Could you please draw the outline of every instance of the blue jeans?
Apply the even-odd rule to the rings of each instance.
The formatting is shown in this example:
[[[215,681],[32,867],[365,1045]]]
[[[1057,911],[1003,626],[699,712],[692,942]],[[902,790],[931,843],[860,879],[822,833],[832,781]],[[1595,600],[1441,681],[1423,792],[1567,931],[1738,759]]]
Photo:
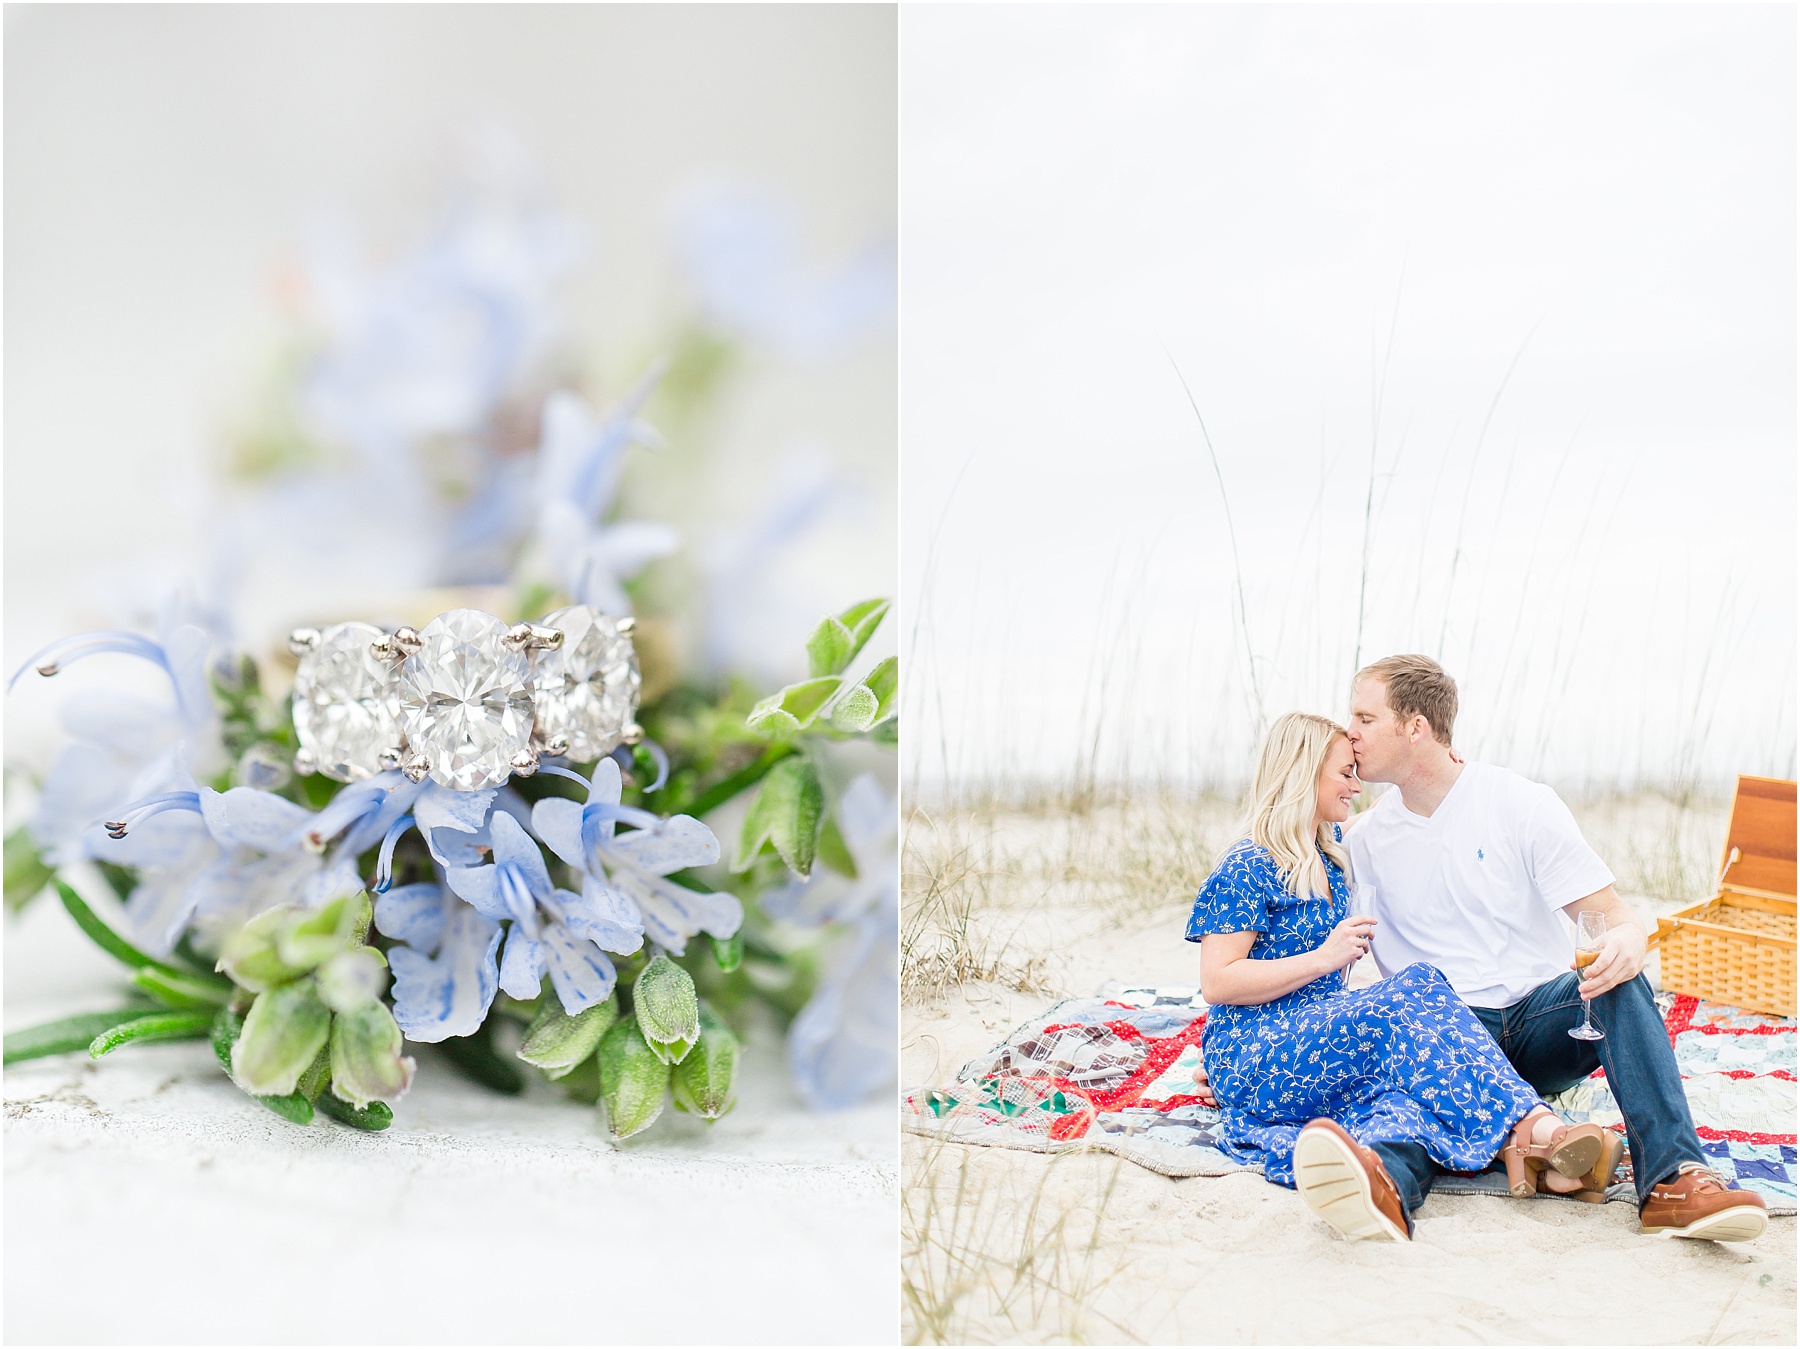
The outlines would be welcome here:
[[[1524,1080],[1545,1098],[1576,1084],[1602,1066],[1625,1121],[1640,1207],[1654,1185],[1672,1175],[1686,1162],[1705,1164],[1668,1035],[1647,979],[1640,975],[1593,1000],[1593,1023],[1606,1033],[1602,1041],[1580,1041],[1567,1034],[1583,1017],[1577,975],[1572,971],[1538,987],[1519,1002],[1502,1009],[1472,1008]],[[1422,1202],[1439,1170],[1416,1143],[1373,1144],[1409,1212]]]

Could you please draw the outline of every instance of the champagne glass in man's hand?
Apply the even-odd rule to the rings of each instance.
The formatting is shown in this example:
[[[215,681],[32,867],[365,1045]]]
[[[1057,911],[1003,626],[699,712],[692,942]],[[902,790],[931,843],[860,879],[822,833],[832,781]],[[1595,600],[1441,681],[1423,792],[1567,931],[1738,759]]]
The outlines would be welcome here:
[[[1583,910],[1577,914],[1574,964],[1578,974],[1585,978],[1583,972],[1598,959],[1604,943],[1606,920],[1601,913]],[[1567,1031],[1570,1036],[1579,1040],[1596,1041],[1604,1038],[1604,1032],[1591,1024],[1592,1000],[1584,1000],[1584,1014],[1582,1024]]]

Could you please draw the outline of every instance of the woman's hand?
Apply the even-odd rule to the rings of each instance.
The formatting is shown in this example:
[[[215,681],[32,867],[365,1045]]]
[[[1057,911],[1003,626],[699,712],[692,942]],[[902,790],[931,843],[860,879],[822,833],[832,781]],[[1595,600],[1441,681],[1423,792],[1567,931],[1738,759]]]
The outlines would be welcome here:
[[[1377,920],[1369,916],[1360,914],[1350,916],[1336,926],[1318,950],[1328,969],[1347,969],[1369,950]]]
[[[1215,1095],[1210,1085],[1210,1080],[1203,1063],[1194,1067],[1193,1076],[1196,1086],[1195,1094],[1199,1099],[1202,1105],[1216,1108],[1218,1103]]]

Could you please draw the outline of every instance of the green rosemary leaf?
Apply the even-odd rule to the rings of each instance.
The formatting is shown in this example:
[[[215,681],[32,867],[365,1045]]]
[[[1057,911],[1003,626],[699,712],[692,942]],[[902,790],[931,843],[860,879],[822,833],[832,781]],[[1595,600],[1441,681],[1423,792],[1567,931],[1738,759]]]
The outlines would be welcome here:
[[[13,1032],[4,1037],[4,1063],[10,1064],[53,1055],[87,1049],[96,1037],[117,1026],[145,1016],[153,1009],[140,1005],[116,1010],[80,1014],[54,1022]]]
[[[379,1131],[388,1128],[393,1120],[392,1110],[385,1102],[371,1101],[366,1107],[359,1109],[353,1105],[340,1099],[330,1090],[326,1090],[317,1098],[316,1105],[320,1111],[349,1126],[369,1131]]]
[[[88,1046],[90,1057],[98,1058],[125,1044],[137,1041],[183,1040],[205,1038],[215,1017],[211,1010],[200,1011],[186,1010],[154,1013],[140,1016],[112,1027],[96,1035]]]
[[[172,971],[157,965],[148,965],[135,969],[131,981],[169,1007],[180,1009],[215,1009],[230,1002],[234,986],[226,979]]]
[[[97,916],[73,889],[59,878],[54,883],[64,906],[85,934],[103,950],[123,963],[137,968],[154,967],[169,974],[180,976],[180,972],[136,948],[119,935]]]

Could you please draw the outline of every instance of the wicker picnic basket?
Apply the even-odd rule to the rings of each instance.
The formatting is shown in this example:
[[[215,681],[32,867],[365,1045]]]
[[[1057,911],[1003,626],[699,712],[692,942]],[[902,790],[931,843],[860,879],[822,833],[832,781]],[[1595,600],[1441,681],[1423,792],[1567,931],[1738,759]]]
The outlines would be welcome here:
[[[1660,944],[1662,988],[1733,1006],[1786,1017],[1795,1016],[1796,946],[1796,782],[1741,775],[1737,783],[1717,894],[1704,901],[1660,918],[1653,942]]]

